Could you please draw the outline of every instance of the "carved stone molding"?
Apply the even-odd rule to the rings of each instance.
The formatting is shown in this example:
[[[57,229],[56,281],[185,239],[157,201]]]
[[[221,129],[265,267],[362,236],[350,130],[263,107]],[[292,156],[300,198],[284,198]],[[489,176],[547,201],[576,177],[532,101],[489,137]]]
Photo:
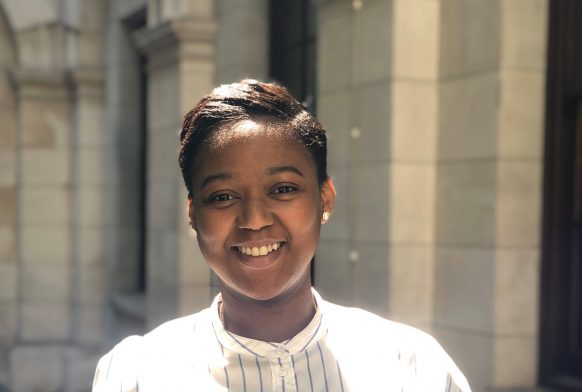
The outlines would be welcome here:
[[[70,97],[71,87],[69,72],[65,70],[42,70],[21,68],[15,69],[10,72],[11,77],[16,87],[21,98],[45,98],[49,97],[55,99],[67,99]]]
[[[145,28],[136,32],[133,37],[136,45],[140,50],[148,59],[148,72],[154,69],[184,60],[189,60],[214,61],[214,40],[216,29],[215,22],[207,20],[192,18],[180,18],[162,24],[152,28]]]

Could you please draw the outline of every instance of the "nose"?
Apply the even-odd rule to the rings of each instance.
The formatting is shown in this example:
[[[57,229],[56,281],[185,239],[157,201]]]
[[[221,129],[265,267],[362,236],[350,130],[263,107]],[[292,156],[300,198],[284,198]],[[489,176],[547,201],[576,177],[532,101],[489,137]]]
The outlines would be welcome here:
[[[241,203],[241,210],[237,218],[237,224],[239,228],[257,231],[269,226],[273,224],[274,220],[273,214],[266,202],[258,198],[254,198]]]

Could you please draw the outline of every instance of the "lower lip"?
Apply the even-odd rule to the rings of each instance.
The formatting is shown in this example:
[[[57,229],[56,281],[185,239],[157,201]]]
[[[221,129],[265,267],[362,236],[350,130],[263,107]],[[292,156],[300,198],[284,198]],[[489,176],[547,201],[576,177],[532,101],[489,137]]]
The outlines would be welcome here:
[[[235,249],[233,250],[242,264],[249,268],[257,270],[266,268],[274,264],[277,260],[282,250],[286,244],[283,242],[277,250],[272,251],[266,255],[262,256],[252,256],[246,255],[242,253]]]

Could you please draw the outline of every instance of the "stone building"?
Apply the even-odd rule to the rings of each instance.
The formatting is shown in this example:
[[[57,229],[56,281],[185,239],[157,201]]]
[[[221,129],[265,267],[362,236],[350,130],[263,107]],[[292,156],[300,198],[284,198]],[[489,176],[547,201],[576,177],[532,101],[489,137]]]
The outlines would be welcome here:
[[[582,342],[581,324],[582,218],[582,179],[573,162],[582,162],[582,126],[574,139],[577,105],[572,103],[569,86],[581,91],[576,68],[578,46],[562,48],[568,34],[579,34],[580,8],[573,0],[115,0],[0,0],[0,391],[89,391],[97,358],[122,336],[146,331],[162,321],[206,307],[217,287],[187,226],[186,195],[177,167],[177,134],[183,114],[215,85],[248,77],[282,81],[317,114],[329,133],[329,168],[338,192],[336,211],[325,228],[313,272],[316,287],[326,298],[343,304],[360,306],[431,332],[441,341],[468,377],[475,392],[541,389],[542,385],[580,387]],[[573,200],[573,208],[560,211],[561,200]],[[565,232],[573,241],[560,243]]]

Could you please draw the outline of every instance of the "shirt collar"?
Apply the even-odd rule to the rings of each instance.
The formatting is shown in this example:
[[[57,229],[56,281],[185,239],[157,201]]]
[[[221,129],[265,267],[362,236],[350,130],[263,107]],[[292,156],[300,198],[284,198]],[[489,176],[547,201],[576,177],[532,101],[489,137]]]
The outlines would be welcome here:
[[[240,354],[251,355],[259,357],[277,358],[286,353],[292,355],[307,349],[318,342],[327,332],[321,308],[323,301],[318,293],[312,287],[312,291],[316,304],[316,312],[313,318],[305,328],[292,338],[282,343],[270,342],[266,342],[248,338],[237,335],[225,330],[218,313],[218,307],[222,299],[220,293],[216,296],[210,308],[212,326],[217,339],[222,346]]]

